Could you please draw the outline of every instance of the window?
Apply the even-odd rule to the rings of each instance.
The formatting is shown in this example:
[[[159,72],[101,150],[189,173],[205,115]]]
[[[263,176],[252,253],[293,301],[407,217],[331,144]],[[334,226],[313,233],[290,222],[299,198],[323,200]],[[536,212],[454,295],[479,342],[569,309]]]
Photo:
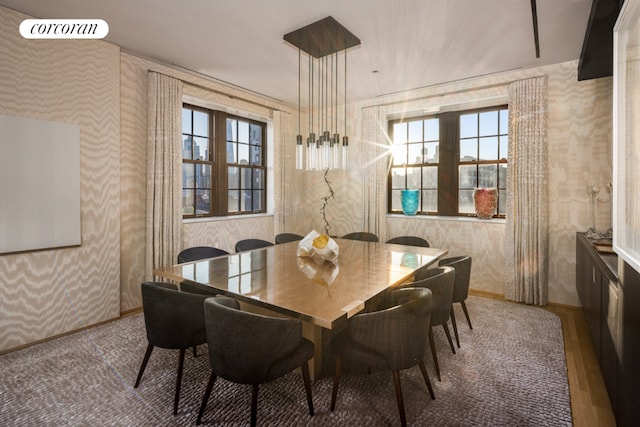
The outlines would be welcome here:
[[[393,141],[392,150],[393,156],[388,185],[388,213],[401,213],[401,191],[405,189],[421,189],[420,206],[417,213],[427,215],[464,216],[474,216],[473,191],[475,187],[494,187],[498,189],[498,208],[495,216],[504,217],[506,210],[506,182],[508,138],[508,107],[502,106],[483,109],[442,113],[437,115],[389,121],[389,132]]]
[[[183,166],[182,170],[183,218],[248,214],[266,212],[266,124],[250,119],[230,115],[225,112],[209,110],[184,103],[182,113],[182,148]]]

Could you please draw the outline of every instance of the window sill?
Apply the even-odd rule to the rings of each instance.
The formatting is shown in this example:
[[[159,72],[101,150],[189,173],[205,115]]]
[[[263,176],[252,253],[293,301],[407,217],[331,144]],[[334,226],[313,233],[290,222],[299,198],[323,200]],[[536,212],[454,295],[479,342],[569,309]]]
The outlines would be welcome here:
[[[423,220],[430,221],[434,220],[441,221],[464,222],[471,222],[487,224],[506,224],[506,218],[494,218],[486,220],[473,217],[451,216],[444,216],[422,215],[409,216],[401,214],[387,214],[387,219],[398,219],[402,218],[416,220]]]
[[[261,213],[259,214],[239,215],[221,216],[209,217],[193,218],[183,219],[183,224],[199,223],[206,222],[224,221],[239,220],[246,220],[264,217],[273,217],[273,213]]]

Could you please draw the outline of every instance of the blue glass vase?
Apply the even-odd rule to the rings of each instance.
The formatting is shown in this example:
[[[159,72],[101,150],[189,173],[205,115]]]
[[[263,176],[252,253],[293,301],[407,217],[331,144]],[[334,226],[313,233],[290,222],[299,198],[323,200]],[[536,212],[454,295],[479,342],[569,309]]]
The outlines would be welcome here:
[[[404,214],[409,216],[416,215],[419,205],[419,189],[407,189],[401,191],[401,200],[402,210]]]

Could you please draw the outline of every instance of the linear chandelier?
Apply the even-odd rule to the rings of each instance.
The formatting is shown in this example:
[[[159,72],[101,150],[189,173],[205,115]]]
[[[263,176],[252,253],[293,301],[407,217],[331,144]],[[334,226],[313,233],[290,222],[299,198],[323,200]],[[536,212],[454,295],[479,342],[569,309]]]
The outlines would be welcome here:
[[[349,139],[346,133],[347,49],[360,44],[360,40],[330,16],[321,20],[284,35],[285,40],[298,48],[298,134],[296,138],[296,169],[316,170],[347,169],[349,165]],[[304,144],[301,128],[301,110],[302,54],[303,50],[308,56],[307,83],[308,97],[308,135]],[[338,127],[338,98],[340,71],[340,59],[341,55],[343,59],[343,75],[344,134],[341,141]]]

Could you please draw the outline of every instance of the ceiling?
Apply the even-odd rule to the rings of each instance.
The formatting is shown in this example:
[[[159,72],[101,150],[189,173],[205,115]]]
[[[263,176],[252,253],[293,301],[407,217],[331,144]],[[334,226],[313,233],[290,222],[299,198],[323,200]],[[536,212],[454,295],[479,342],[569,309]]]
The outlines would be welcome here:
[[[0,0],[0,4],[37,18],[90,18],[106,20],[110,29],[106,40],[120,46],[124,51],[188,69],[295,106],[298,102],[298,50],[283,39],[285,34],[330,15],[362,41],[348,51],[348,101],[371,99],[382,95],[509,70],[529,68],[579,59],[591,8],[592,0],[536,0],[540,56],[536,59],[531,0],[292,0],[120,0],[98,1],[76,0]]]

